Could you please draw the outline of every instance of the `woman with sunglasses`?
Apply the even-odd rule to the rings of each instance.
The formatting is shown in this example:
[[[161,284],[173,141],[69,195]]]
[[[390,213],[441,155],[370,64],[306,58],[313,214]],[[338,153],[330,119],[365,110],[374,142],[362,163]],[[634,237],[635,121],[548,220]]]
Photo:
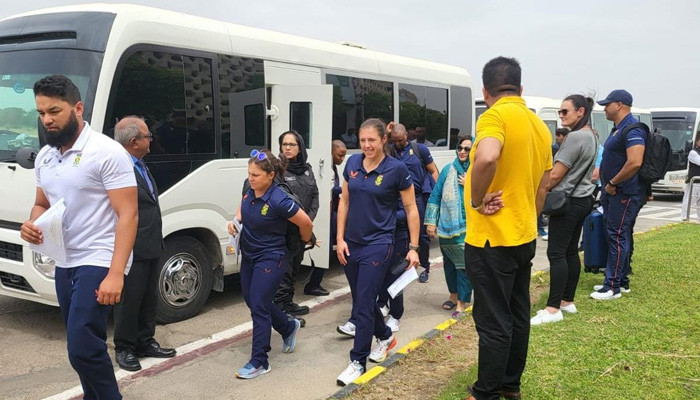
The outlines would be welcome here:
[[[281,153],[280,160],[285,159],[287,163],[286,171],[280,177],[299,201],[299,204],[313,222],[319,208],[318,189],[311,165],[307,163],[307,153],[303,137],[293,130],[289,130],[280,135],[278,139]],[[293,302],[295,281],[302,261],[305,245],[300,241],[298,229],[290,224],[287,237],[287,246],[289,250],[290,267],[284,275],[274,298],[274,303],[287,313],[296,316],[308,314],[309,310],[308,306],[301,306]]]
[[[271,326],[283,337],[282,352],[291,353],[295,347],[295,337],[300,327],[299,320],[290,318],[273,304],[273,296],[289,263],[285,241],[288,222],[298,225],[302,240],[307,242],[311,239],[312,223],[307,214],[274,183],[275,176],[284,172],[284,168],[268,149],[259,151],[254,149],[248,162],[248,177],[250,188],[243,197],[238,212],[242,226],[240,242],[240,250],[242,257],[240,276],[243,297],[250,310],[253,323],[252,355],[249,362],[237,372],[236,377],[244,379],[251,379],[270,371],[267,354],[270,350]],[[229,234],[236,234],[233,222],[228,223]]]
[[[410,173],[403,162],[386,155],[383,148],[387,140],[386,125],[381,119],[372,118],[365,121],[359,128],[359,140],[362,153],[349,156],[343,173],[344,179],[337,217],[337,260],[342,264],[351,289],[353,301],[352,318],[356,325],[353,348],[350,353],[350,363],[337,379],[339,385],[344,386],[358,378],[366,369],[367,358],[374,362],[382,362],[398,340],[386,325],[376,300],[391,260],[396,224],[397,200],[400,196],[406,212],[410,241],[406,259],[409,263],[408,268],[416,267],[419,263],[418,253],[419,219],[414,193],[414,186]],[[377,338],[375,347],[370,353],[373,335]]]
[[[464,257],[464,242],[466,231],[466,216],[464,204],[464,190],[463,186],[465,173],[469,167],[469,156],[472,145],[471,137],[458,137],[457,156],[452,163],[443,168],[427,203],[425,222],[428,234],[433,238],[439,237],[440,250],[443,256],[443,266],[450,298],[441,306],[446,310],[450,310],[456,307],[455,315],[465,310],[466,304],[470,302],[472,289],[471,283],[466,273]]]
[[[579,95],[569,95],[562,103],[559,115],[563,126],[571,129],[553,159],[554,165],[550,173],[549,191],[566,193],[570,200],[569,208],[563,215],[551,215],[549,219],[549,237],[547,253],[550,264],[550,291],[546,308],[538,311],[531,321],[531,325],[563,321],[562,311],[575,314],[577,310],[573,301],[581,270],[578,249],[578,241],[580,237],[584,219],[590,212],[594,201],[593,196],[595,185],[591,180],[598,149],[598,141],[591,128],[591,113],[594,102],[592,98]]]

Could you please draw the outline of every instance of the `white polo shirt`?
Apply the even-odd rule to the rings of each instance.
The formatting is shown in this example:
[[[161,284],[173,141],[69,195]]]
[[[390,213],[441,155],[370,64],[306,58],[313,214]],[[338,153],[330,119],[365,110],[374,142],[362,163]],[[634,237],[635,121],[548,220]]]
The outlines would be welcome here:
[[[107,191],[110,190],[136,186],[133,164],[128,153],[121,145],[101,133],[94,131],[86,121],[85,125],[73,147],[62,154],[59,149],[46,145],[40,151],[35,160],[35,167],[37,183],[52,205],[64,197],[66,209],[63,222],[63,236],[66,249],[66,263],[56,267],[69,268],[87,265],[105,267],[110,267],[113,254],[117,220],[117,216],[110,203]],[[132,259],[130,255],[125,272],[128,273]]]

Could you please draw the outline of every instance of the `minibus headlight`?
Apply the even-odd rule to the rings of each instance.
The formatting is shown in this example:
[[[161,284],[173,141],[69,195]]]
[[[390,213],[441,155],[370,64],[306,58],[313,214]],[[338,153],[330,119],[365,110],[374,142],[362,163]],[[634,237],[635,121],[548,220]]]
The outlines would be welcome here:
[[[47,277],[53,279],[55,276],[55,260],[45,255],[33,251],[33,264],[36,269],[42,274]]]

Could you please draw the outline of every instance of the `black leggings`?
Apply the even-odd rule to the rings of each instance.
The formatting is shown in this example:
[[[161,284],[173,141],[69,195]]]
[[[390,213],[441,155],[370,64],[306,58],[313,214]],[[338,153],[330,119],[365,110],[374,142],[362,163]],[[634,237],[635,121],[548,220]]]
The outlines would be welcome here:
[[[564,215],[549,217],[549,237],[547,253],[550,264],[550,291],[547,306],[559,309],[562,301],[573,302],[580,274],[581,265],[578,250],[578,243],[581,233],[584,219],[590,213],[593,203],[592,195],[584,198],[570,198],[570,210]]]

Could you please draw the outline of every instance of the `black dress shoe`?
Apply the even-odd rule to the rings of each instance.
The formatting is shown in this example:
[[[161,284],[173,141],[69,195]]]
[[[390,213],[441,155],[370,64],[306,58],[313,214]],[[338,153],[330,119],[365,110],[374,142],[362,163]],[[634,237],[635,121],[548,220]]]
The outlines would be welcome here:
[[[171,348],[161,348],[158,342],[152,340],[145,348],[137,350],[137,354],[140,358],[144,357],[165,358],[173,358],[176,354],[176,350]]]
[[[318,287],[308,288],[310,287],[305,287],[304,292],[306,295],[319,296],[327,296],[331,293],[330,292],[324,288],[320,286],[316,286]]]
[[[120,351],[116,351],[116,359],[119,366],[123,369],[129,371],[136,371],[141,370],[141,366],[137,357],[136,353],[130,350],[122,350]]]
[[[283,311],[294,316],[305,315],[309,313],[309,307],[307,306],[302,306],[292,302],[292,303],[288,304],[283,307]]]

